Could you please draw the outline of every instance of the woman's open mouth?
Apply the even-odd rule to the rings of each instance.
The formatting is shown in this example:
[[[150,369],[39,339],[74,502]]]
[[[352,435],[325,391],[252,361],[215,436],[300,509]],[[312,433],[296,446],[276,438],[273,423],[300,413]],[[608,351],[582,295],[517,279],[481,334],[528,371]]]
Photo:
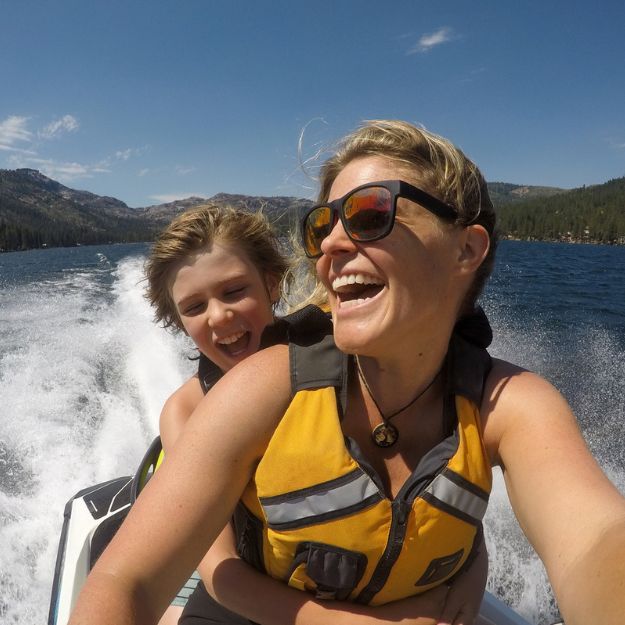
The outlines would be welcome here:
[[[346,275],[336,278],[332,283],[332,287],[336,294],[340,308],[352,307],[360,305],[365,303],[379,294],[384,289],[384,283],[374,277],[359,273],[355,274]]]

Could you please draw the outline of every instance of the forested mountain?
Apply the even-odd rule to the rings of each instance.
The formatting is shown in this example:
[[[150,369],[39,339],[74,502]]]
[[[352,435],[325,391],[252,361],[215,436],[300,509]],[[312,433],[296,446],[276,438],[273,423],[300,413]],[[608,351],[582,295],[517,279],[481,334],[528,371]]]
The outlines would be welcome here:
[[[532,199],[545,198],[563,192],[567,190],[554,187],[519,185],[502,182],[487,182],[490,197],[496,207],[506,203],[515,202]]]
[[[70,189],[32,169],[0,170],[0,252],[36,248],[116,242],[151,241],[160,229],[175,216],[192,207],[209,201],[221,204],[231,204],[252,210],[262,208],[283,232],[293,227],[298,213],[313,202],[292,197],[264,197],[224,194],[220,193],[209,199],[194,197],[170,203],[134,209],[114,198],[99,196],[89,192]],[[488,183],[490,193],[498,213],[498,227],[502,238],[618,243],[625,244],[625,177],[602,184],[568,191],[549,187],[526,186],[500,182]]]
[[[52,247],[126,241],[141,241],[151,239],[156,231],[155,225],[142,219],[124,203],[113,198],[98,196],[88,192],[70,189],[32,169],[0,170],[0,250],[8,251],[44,247]]]
[[[573,241],[618,244],[625,244],[625,178],[618,178],[603,184],[584,187],[556,194],[549,197],[528,199],[512,203],[498,205],[498,228],[503,237],[534,240]]]
[[[304,199],[286,196],[250,196],[235,194],[220,193],[208,199],[193,197],[165,204],[136,209],[136,213],[162,226],[168,223],[178,214],[196,205],[208,202],[215,203],[219,205],[229,205],[251,211],[263,210],[277,227],[283,231],[293,226],[297,221],[297,216],[308,207],[312,206],[312,201]]]
[[[294,216],[301,207],[311,205],[311,201],[289,197],[256,197],[237,195],[219,194],[209,199],[193,197],[169,203],[134,209],[114,198],[99,196],[89,192],[70,189],[32,169],[0,170],[0,251],[11,251],[45,247],[54,247],[122,242],[151,241],[159,231],[177,215],[194,206],[208,202],[223,204],[229,203],[255,211],[262,207],[279,228],[286,229],[292,226]]]

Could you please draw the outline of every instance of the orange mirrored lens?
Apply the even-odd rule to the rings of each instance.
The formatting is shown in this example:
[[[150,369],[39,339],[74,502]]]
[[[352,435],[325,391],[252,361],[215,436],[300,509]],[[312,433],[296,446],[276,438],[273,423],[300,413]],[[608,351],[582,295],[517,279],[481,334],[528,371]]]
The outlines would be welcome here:
[[[392,196],[390,191],[383,187],[369,187],[356,192],[347,198],[343,205],[346,224],[350,236],[355,240],[367,241],[375,239],[389,233],[392,222]]]
[[[331,218],[332,212],[329,207],[319,207],[308,215],[305,225],[304,240],[307,254],[311,256],[315,256],[319,254],[321,249],[321,243],[329,234],[332,228]]]

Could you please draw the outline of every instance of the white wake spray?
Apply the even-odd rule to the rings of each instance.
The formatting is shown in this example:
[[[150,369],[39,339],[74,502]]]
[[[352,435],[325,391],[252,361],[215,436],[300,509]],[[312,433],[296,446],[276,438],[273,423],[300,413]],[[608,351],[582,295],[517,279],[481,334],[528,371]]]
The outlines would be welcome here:
[[[3,292],[1,337],[0,390],[3,414],[0,427],[0,622],[38,625],[47,621],[54,566],[66,500],[85,487],[123,475],[133,474],[150,441],[157,433],[159,412],[167,396],[191,374],[195,366],[184,357],[192,352],[186,340],[175,338],[153,323],[151,310],[142,295],[142,257],[127,257],[114,269],[101,254],[92,268],[68,272],[57,280],[33,283]]]
[[[157,430],[159,413],[167,396],[196,368],[186,357],[193,353],[188,339],[173,336],[153,324],[151,311],[142,294],[142,257],[128,257],[113,266],[106,256],[84,248],[79,257],[91,260],[50,278],[0,290],[0,590],[0,623],[38,625],[46,622],[57,549],[66,501],[82,488],[133,472]],[[625,465],[621,441],[625,438],[625,348],[622,338],[603,330],[576,328],[567,334],[549,319],[518,312],[515,292],[504,291],[505,284],[499,286],[498,300],[485,303],[496,334],[491,353],[541,373],[561,388],[573,406],[591,448],[614,483],[625,493]],[[544,570],[521,532],[509,506],[500,473],[496,477],[485,525],[490,558],[489,588],[537,625],[553,622],[556,611]]]

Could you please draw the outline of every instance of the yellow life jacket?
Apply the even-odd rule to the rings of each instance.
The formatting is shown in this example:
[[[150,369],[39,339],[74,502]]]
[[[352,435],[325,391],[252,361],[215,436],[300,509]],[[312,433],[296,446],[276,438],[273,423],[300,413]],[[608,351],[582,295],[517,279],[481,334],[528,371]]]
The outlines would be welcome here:
[[[446,367],[447,388],[444,412],[450,435],[425,455],[393,501],[386,496],[380,479],[352,439],[343,435],[340,418],[345,406],[349,360],[335,348],[331,334],[310,345],[310,340],[289,343],[294,397],[244,493],[235,518],[241,556],[270,575],[300,589],[312,592],[319,598],[338,598],[376,605],[419,594],[451,578],[463,567],[476,542],[482,540],[481,525],[491,488],[491,468],[482,442],[478,408],[491,359],[485,350],[455,335],[450,343]]]

